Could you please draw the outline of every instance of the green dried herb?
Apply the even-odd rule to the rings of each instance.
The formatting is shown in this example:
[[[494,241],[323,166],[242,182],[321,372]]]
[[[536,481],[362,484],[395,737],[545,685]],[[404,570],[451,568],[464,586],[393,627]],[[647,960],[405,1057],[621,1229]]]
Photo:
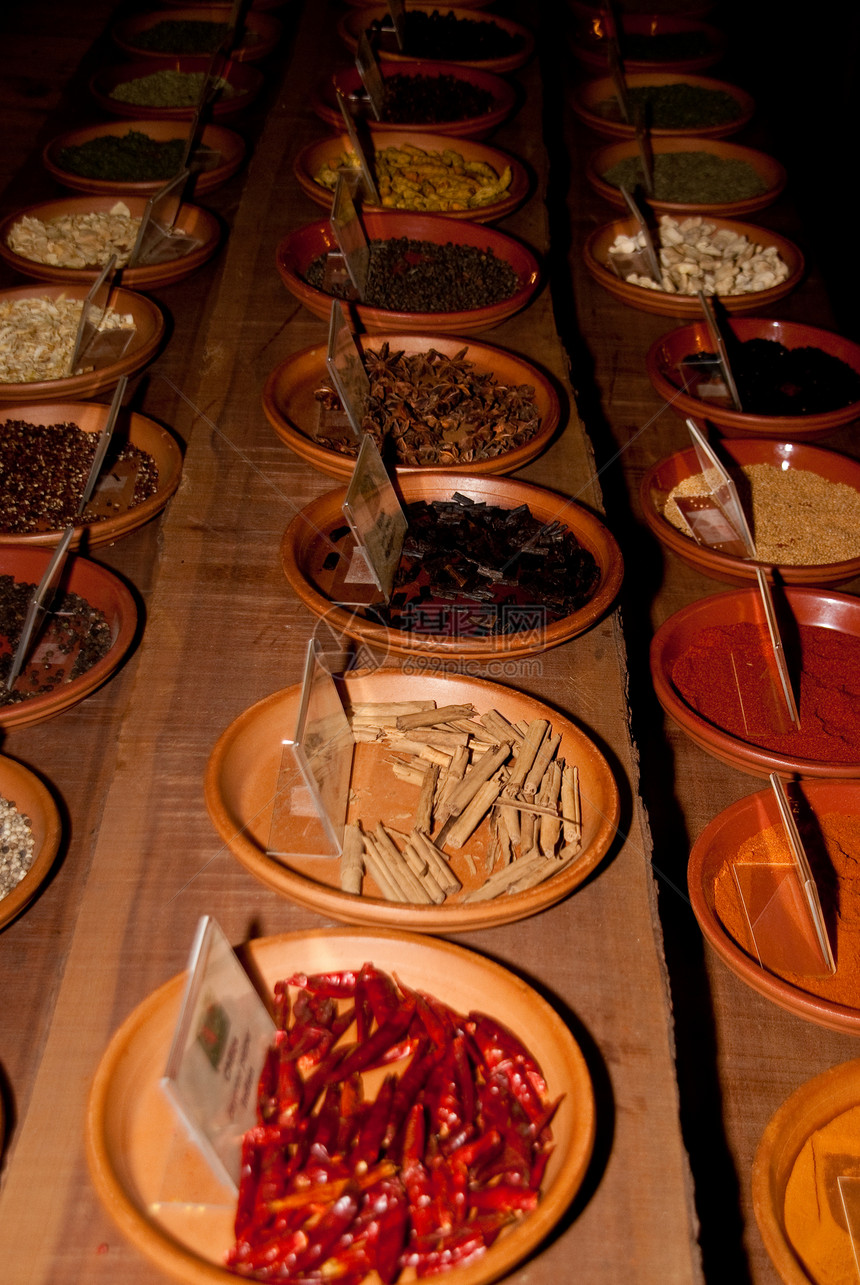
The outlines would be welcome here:
[[[61,168],[87,178],[126,182],[167,180],[177,173],[184,155],[185,139],[181,138],[160,142],[139,131],[130,130],[126,135],[102,135],[79,145],[62,148],[57,157]]]
[[[767,183],[748,162],[735,159],[723,159],[707,152],[675,152],[654,154],[654,199],[703,207],[746,199],[760,195],[767,190]],[[645,183],[639,156],[623,159],[602,174],[603,179],[614,187],[626,186],[631,190]]]
[[[627,88],[632,120],[641,111],[647,124],[655,129],[693,129],[720,124],[736,119],[740,114],[740,105],[733,96],[721,90],[712,90],[685,82],[672,84],[632,87]],[[611,97],[598,104],[597,112],[605,117],[617,120],[620,116],[617,98]]]

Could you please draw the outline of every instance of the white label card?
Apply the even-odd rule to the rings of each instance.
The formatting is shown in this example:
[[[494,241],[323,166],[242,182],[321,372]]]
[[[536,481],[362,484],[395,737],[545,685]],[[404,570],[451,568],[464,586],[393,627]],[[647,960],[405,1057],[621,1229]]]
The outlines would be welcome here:
[[[195,1142],[218,1177],[237,1188],[240,1175],[243,1134],[256,1124],[257,1088],[276,1025],[217,922],[210,916],[202,916],[189,960],[189,976],[173,1041],[161,1085]]]

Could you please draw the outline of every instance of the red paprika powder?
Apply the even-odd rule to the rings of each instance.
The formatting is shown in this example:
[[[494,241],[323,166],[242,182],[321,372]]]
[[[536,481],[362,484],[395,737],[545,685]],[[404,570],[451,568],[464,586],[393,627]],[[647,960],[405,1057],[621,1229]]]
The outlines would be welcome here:
[[[766,626],[747,622],[704,628],[672,667],[672,682],[688,706],[710,723],[746,743],[783,755],[837,764],[860,763],[860,638],[832,629],[799,625],[800,676],[798,705],[800,729],[792,728],[785,712],[777,670]]]

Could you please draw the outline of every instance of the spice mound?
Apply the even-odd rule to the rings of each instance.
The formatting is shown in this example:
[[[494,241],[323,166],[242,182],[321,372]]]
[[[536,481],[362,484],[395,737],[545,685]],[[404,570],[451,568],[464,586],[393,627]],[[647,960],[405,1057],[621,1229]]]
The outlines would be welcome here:
[[[77,516],[79,502],[90,472],[99,436],[96,432],[86,432],[73,423],[43,424],[7,420],[0,424],[0,531],[6,534],[25,534],[42,531],[58,531],[72,523],[79,525],[106,520],[122,509],[118,501],[111,506],[113,513],[100,502],[90,501],[81,518]],[[158,485],[158,468],[152,456],[129,443],[110,452],[103,468],[101,482],[95,494],[115,488],[117,495],[125,495],[124,478],[134,478],[129,508],[134,508],[156,493]]]
[[[357,748],[352,783],[354,809],[361,819],[346,826],[340,871],[342,891],[418,905],[465,904],[489,901],[535,888],[570,867],[583,853],[583,825],[578,766],[560,755],[561,736],[543,717],[512,724],[496,709],[477,714],[472,704],[437,707],[433,699],[362,704],[352,709],[350,721]],[[390,805],[378,822],[381,778],[389,773],[416,791],[413,813],[397,813],[410,828],[406,834],[392,826]]]
[[[389,123],[435,124],[481,116],[491,111],[495,102],[493,95],[461,78],[447,74],[437,76],[396,74],[385,78],[382,119]]]
[[[26,618],[28,606],[36,587],[32,584],[16,582],[11,575],[0,575],[0,705],[16,704],[51,692],[56,688],[81,676],[107,655],[112,645],[112,630],[104,614],[75,593],[62,594],[56,601],[26,665],[10,693],[5,682]]]
[[[406,142],[400,146],[376,147],[371,162],[382,207],[430,212],[459,211],[483,207],[499,201],[510,186],[513,173],[507,165],[500,175],[486,162],[466,159],[454,149],[427,150]],[[342,170],[358,168],[358,159],[354,152],[345,152],[321,167],[313,176],[316,182],[333,191]]]
[[[609,267],[615,267],[624,280],[635,285],[672,294],[695,295],[700,291],[708,295],[728,296],[759,292],[774,287],[789,277],[789,269],[774,245],[765,246],[752,242],[744,235],[729,228],[720,229],[698,215],[679,221],[664,214],[659,221],[659,258],[662,271],[659,285],[650,275],[639,270],[645,245],[644,233],[618,235],[609,249]]]
[[[15,889],[29,871],[35,858],[35,843],[29,818],[18,810],[13,802],[0,795],[0,901]]]
[[[312,975],[298,974],[275,986],[276,1035],[258,1086],[258,1124],[244,1137],[234,1245],[225,1259],[229,1269],[248,1279],[312,1282],[337,1279],[357,1283],[373,1271],[375,1279],[395,1283],[406,1272],[421,1277],[474,1261],[505,1231],[537,1207],[542,1179],[552,1147],[550,1124],[558,1104],[550,1100],[541,1068],[514,1033],[482,1013],[459,1014],[432,995],[412,990],[367,962],[359,971]],[[366,1071],[389,1067],[374,1097],[362,1079]]]
[[[745,508],[755,540],[758,560],[776,566],[804,566],[827,565],[860,558],[860,491],[842,483],[833,482],[814,472],[793,468],[785,469],[764,462],[730,469]],[[667,496],[662,516],[688,536],[689,528],[675,501],[676,496],[686,497],[712,494],[703,473],[686,477]]]
[[[666,152],[653,154],[654,199],[701,206],[729,203],[756,197],[767,191],[767,183],[749,162],[733,158],[722,158],[707,152]],[[602,174],[604,181],[615,187],[625,186],[631,191],[638,186],[644,186],[644,177],[639,156],[622,159]]]
[[[479,503],[456,493],[450,501],[414,502],[406,506],[408,525],[390,603],[372,609],[391,628],[420,633],[478,637],[531,632],[539,642],[546,626],[568,616],[586,604],[596,591],[601,573],[594,558],[560,522],[543,523],[523,504],[513,509]]]
[[[710,723],[746,743],[790,757],[836,764],[856,764],[860,759],[860,638],[835,629],[797,625],[800,660],[799,730],[781,730],[787,722],[778,675],[766,626],[747,622],[704,628],[672,666],[671,681],[689,707]]]
[[[835,974],[814,978],[771,967],[767,969],[800,989],[830,1001],[860,1010],[860,818],[845,813],[833,812],[814,817],[799,816],[797,820],[817,886],[837,968]],[[724,862],[714,880],[714,905],[716,914],[729,936],[752,956],[756,954],[733,873],[734,864],[793,867],[793,858],[783,827],[779,825],[766,828],[743,842],[733,856]]]
[[[59,167],[82,177],[113,182],[151,182],[170,179],[179,171],[187,141],[183,138],[159,141],[140,131],[130,130],[124,135],[103,134],[77,145],[60,148],[57,157]]]
[[[34,296],[29,298],[0,300],[0,383],[26,383],[68,378],[70,366],[83,307],[83,300]],[[99,331],[134,330],[133,316],[108,309],[102,314],[98,327]],[[86,368],[75,370],[75,374],[85,373]]]
[[[442,12],[435,10],[429,13],[407,9],[405,13],[405,33],[411,57],[422,59],[448,61],[483,61],[508,57],[518,52],[523,46],[523,37],[518,33],[509,31],[495,22],[462,17],[450,11]],[[382,24],[374,21],[368,30],[385,41]]]
[[[450,357],[434,349],[420,353],[392,352],[387,342],[378,349],[365,349],[364,362],[370,381],[370,396],[361,428],[380,445],[394,446],[396,463],[413,466],[458,465],[496,457],[530,441],[540,429],[540,419],[533,386],[500,384],[490,371],[479,372],[467,358],[467,346]],[[346,455],[356,456],[358,447],[353,435],[327,434],[322,426],[315,441]],[[326,386],[314,394],[326,410],[338,410],[341,405],[337,394]]]
[[[369,242],[370,255],[364,303],[369,306],[404,312],[437,312],[466,311],[505,301],[514,295],[520,283],[517,274],[507,262],[498,258],[491,250],[449,242],[444,244],[402,237]],[[327,255],[320,255],[308,268],[305,279],[314,288],[323,290]],[[348,289],[338,287],[329,292],[342,298],[349,293]]]
[[[636,120],[640,114],[652,129],[674,130],[695,129],[722,124],[735,119],[740,115],[740,107],[737,99],[725,91],[705,88],[691,83],[682,82],[662,85],[628,86],[627,95],[631,109],[631,119]],[[605,118],[618,121],[623,119],[617,98],[613,96],[597,104],[596,112]]]
[[[127,205],[119,201],[108,211],[94,211],[61,215],[45,221],[27,214],[11,227],[7,240],[8,247],[21,257],[41,264],[78,269],[104,265],[115,254],[118,268],[127,264],[136,242],[141,220],[131,214]]]
[[[789,349],[775,340],[756,338],[733,346],[729,351],[732,368],[744,412],[767,415],[797,416],[827,413],[860,401],[860,373],[840,359],[816,347],[806,346]],[[702,352],[687,355],[683,360],[692,363],[717,361],[714,353]]]
[[[207,78],[207,72],[185,72],[173,69],[163,69],[144,76],[121,82],[112,89],[109,96],[117,101],[148,107],[196,107]],[[214,85],[217,99],[233,98],[237,92],[224,78],[217,78]]]
[[[814,1285],[855,1285],[857,1274],[852,1238],[847,1226],[839,1178],[848,1177],[855,1186],[860,1176],[860,1104],[837,1115],[810,1134],[796,1158],[786,1185],[783,1215],[787,1236]]]

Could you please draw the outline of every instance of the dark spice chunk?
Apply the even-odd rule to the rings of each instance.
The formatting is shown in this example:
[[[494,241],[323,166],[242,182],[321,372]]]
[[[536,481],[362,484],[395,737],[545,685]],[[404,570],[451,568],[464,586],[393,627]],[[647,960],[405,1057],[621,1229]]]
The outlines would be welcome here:
[[[767,184],[751,164],[734,158],[724,159],[707,152],[656,152],[653,159],[654,197],[659,200],[702,206],[732,202],[760,195],[767,190]],[[645,183],[639,156],[623,159],[602,174],[603,180],[615,187],[626,186],[631,190]]]
[[[116,181],[148,181],[167,180],[177,173],[184,154],[186,139],[179,138],[161,142],[140,131],[129,130],[125,135],[101,135],[79,145],[62,148],[57,157],[60,167],[83,177]]]
[[[414,312],[439,312],[469,310],[506,300],[516,292],[519,283],[517,275],[508,263],[500,259],[489,249],[483,250],[469,245],[441,244],[402,237],[370,242],[370,258],[364,304],[393,311]],[[305,277],[307,283],[317,289],[323,289],[326,255],[321,255],[310,264]],[[347,295],[345,288],[332,293]]]
[[[757,414],[791,416],[826,413],[860,401],[860,375],[842,360],[812,346],[789,349],[777,341],[757,338],[738,344],[730,349],[730,360],[744,411]],[[714,353],[696,353],[683,359],[688,362],[717,361]]]
[[[450,501],[415,502],[405,506],[409,525],[395,579],[396,592],[387,606],[373,609],[384,625],[416,633],[468,636],[489,636],[542,631],[546,626],[575,612],[593,596],[601,575],[593,555],[580,546],[573,533],[556,521],[547,524],[534,517],[526,504],[510,510],[455,495]]]
[[[17,420],[7,420],[0,424],[0,532],[15,534],[60,530],[73,522],[84,524],[105,520],[112,515],[100,506],[97,513],[91,504],[80,519],[76,518],[79,501],[90,472],[99,434],[85,432],[73,423],[43,425]],[[158,485],[158,469],[152,456],[132,445],[113,444],[103,468],[102,477],[116,471],[119,475],[135,469],[136,475],[130,508],[136,507],[156,492]]]
[[[391,123],[435,124],[485,115],[493,108],[494,99],[492,94],[457,77],[449,75],[432,76],[399,74],[386,78],[382,119]]]
[[[455,61],[480,61],[509,56],[522,48],[523,40],[519,33],[511,33],[495,22],[459,17],[454,13],[435,10],[429,13],[407,9],[405,15],[406,45],[412,57],[432,60]],[[373,23],[370,28],[371,33],[380,34],[380,23]]]
[[[109,653],[112,643],[112,631],[104,614],[74,592],[60,595],[47,618],[27,666],[19,677],[12,692],[7,691],[5,683],[25,620],[28,606],[36,585],[16,582],[12,575],[0,575],[0,705],[16,704],[49,692],[64,683],[79,677]]]

